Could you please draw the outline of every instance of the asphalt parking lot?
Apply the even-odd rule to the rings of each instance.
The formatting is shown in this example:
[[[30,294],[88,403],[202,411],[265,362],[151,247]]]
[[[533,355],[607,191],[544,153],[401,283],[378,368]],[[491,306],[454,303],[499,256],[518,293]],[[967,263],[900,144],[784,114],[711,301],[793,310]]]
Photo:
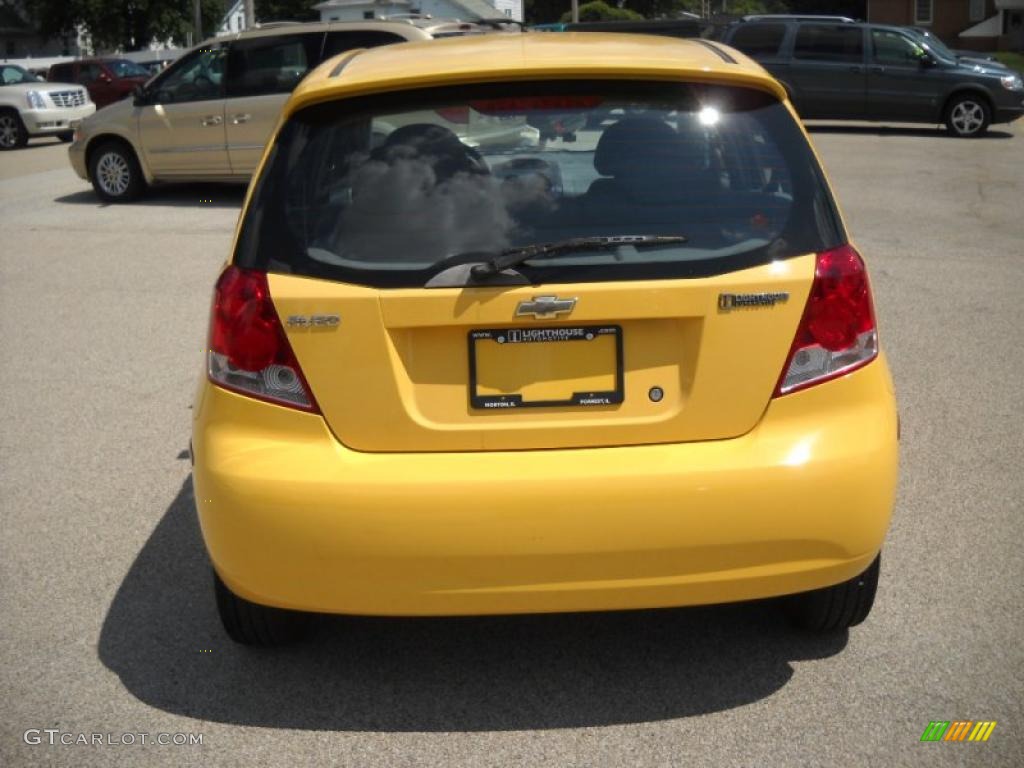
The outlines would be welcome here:
[[[188,462],[189,406],[201,363],[211,286],[229,245],[244,190],[206,185],[159,190],[132,207],[102,206],[66,163],[66,146],[45,140],[0,156],[0,646],[0,765],[139,765],[800,766],[1021,765],[1024,761],[1024,461],[1024,121],[977,140],[954,140],[930,128],[816,127],[813,134],[857,244],[870,262],[882,337],[894,369],[902,419],[901,485],[875,609],[866,624],[830,639],[794,635],[770,607],[763,604],[637,613],[438,620],[331,619],[311,643],[283,651],[249,651],[230,644],[218,624],[192,501]],[[202,746],[26,744],[27,729],[58,729],[62,734],[202,733]],[[930,720],[997,720],[987,743],[920,743]]]

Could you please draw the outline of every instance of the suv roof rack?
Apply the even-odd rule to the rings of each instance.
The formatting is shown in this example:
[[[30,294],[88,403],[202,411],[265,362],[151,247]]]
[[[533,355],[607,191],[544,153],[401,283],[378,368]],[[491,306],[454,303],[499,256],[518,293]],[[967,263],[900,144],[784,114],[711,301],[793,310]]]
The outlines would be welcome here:
[[[280,21],[260,22],[254,25],[253,29],[270,29],[282,27],[299,26],[303,24],[304,22],[285,20]]]
[[[772,20],[781,21],[818,21],[844,23],[856,23],[855,19],[849,17],[836,15],[796,14],[750,14],[742,17],[742,21],[768,21]]]

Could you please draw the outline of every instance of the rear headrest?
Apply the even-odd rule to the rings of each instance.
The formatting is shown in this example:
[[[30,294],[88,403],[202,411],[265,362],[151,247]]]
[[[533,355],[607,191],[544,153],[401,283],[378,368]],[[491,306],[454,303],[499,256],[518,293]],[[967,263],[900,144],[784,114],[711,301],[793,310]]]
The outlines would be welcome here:
[[[625,118],[606,129],[599,140],[594,154],[594,167],[601,176],[621,177],[653,173],[659,175],[670,169],[686,169],[694,170],[702,166],[701,147],[680,137],[673,128],[661,120],[644,117]]]
[[[439,181],[451,177],[460,172],[481,172],[479,161],[474,158],[475,151],[463,144],[455,133],[447,127],[428,123],[418,123],[399,127],[388,135],[383,145],[374,150],[371,155],[372,159],[388,162],[397,158],[420,158],[429,161]]]

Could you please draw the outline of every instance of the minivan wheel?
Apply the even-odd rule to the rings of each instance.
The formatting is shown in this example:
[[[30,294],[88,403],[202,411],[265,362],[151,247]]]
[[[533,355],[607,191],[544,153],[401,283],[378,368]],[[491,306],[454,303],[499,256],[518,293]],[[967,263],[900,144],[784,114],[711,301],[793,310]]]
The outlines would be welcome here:
[[[90,155],[89,172],[90,180],[97,195],[103,200],[109,202],[126,202],[136,199],[145,188],[145,182],[137,158],[132,150],[119,141],[109,141],[97,147]]]
[[[833,586],[789,596],[784,599],[784,608],[791,622],[800,629],[816,632],[831,632],[849,628],[865,621],[872,607],[878,584],[880,569],[880,553],[865,571],[852,579]]]
[[[991,111],[983,98],[968,94],[955,97],[948,105],[946,115],[946,124],[950,133],[959,137],[974,137],[982,135],[987,129],[991,119]]]
[[[0,110],[0,150],[9,150],[26,146],[28,139],[28,133],[17,111],[10,109]]]
[[[215,570],[213,576],[217,609],[225,631],[232,640],[243,645],[268,647],[286,645],[299,641],[308,635],[312,625],[313,614],[256,604],[235,595],[223,582]]]

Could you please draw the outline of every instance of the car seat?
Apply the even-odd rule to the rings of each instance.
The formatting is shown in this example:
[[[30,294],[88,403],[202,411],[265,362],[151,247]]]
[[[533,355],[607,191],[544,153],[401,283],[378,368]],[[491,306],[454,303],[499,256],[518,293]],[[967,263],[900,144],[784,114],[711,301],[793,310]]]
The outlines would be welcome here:
[[[437,184],[449,179],[459,173],[484,174],[489,172],[486,163],[476,150],[463,144],[456,134],[446,127],[428,123],[416,123],[397,128],[388,135],[383,144],[372,151],[370,159],[390,163],[398,159],[422,159],[429,163],[435,174]]]

